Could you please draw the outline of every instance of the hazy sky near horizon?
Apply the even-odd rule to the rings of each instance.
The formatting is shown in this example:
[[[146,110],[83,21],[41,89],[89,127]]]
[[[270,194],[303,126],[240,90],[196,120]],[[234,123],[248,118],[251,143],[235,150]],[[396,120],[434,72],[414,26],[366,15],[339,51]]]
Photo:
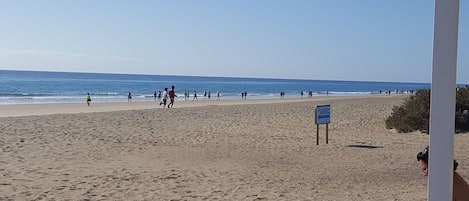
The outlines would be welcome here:
[[[14,0],[0,0],[0,70],[26,70],[176,75],[281,78],[328,80],[431,82],[434,8],[434,0],[398,0],[390,1],[368,0],[295,0],[291,1],[275,0],[238,0],[234,1],[206,0],[176,0],[172,1],[144,0],[83,0],[77,1],[65,0]],[[469,83],[469,1],[460,1],[458,62],[457,83]]]

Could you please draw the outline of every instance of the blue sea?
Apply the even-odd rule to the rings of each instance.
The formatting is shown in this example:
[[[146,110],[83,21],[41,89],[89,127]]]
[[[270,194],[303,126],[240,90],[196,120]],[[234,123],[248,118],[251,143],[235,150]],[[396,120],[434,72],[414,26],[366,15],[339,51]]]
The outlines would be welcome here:
[[[391,90],[393,94],[397,92],[407,93],[411,90],[431,88],[429,83],[370,82],[358,81],[305,80],[293,79],[238,78],[230,77],[171,76],[167,75],[108,74],[100,73],[45,72],[39,71],[20,71],[0,70],[0,105],[19,104],[64,103],[77,103],[85,101],[86,93],[90,93],[93,102],[127,102],[127,93],[132,92],[132,100],[137,102],[154,101],[154,92],[164,91],[165,86],[169,88],[174,85],[178,101],[184,101],[184,93],[189,92],[191,101],[195,89],[199,100],[204,99],[204,93],[211,91],[212,99],[216,99],[217,90],[221,95],[221,100],[241,99],[241,92],[247,92],[247,99],[278,99],[282,90],[285,94],[285,98],[300,98],[303,90],[305,99],[312,90],[312,97],[323,96],[346,96],[376,94],[383,93],[387,90]]]

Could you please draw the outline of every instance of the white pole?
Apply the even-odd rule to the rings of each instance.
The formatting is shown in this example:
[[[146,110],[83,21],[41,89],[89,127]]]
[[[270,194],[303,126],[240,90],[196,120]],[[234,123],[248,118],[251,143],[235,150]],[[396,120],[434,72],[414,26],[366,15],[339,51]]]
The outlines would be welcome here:
[[[459,0],[435,0],[434,38],[433,51],[433,58],[430,111],[430,151],[429,166],[428,201],[452,201],[453,165],[453,155],[455,116],[455,110],[457,51],[458,28],[459,6]]]

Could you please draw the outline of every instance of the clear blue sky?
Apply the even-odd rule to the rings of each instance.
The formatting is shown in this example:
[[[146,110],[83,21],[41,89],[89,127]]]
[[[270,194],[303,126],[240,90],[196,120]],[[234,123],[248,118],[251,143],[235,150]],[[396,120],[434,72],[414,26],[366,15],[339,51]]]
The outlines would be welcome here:
[[[434,5],[434,0],[289,0],[176,0],[172,1],[142,0],[58,0],[22,1],[0,0],[0,69],[87,72],[212,76],[282,78],[330,80],[431,82]],[[458,73],[458,83],[469,83],[469,2],[461,0],[460,7]]]

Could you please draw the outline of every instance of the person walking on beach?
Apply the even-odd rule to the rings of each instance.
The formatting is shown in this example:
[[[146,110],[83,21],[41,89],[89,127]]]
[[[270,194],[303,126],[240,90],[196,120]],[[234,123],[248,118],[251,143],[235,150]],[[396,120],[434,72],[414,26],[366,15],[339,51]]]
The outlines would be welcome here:
[[[132,98],[131,92],[129,90],[128,95],[128,102],[131,102]]]
[[[91,97],[89,93],[87,93],[86,98],[88,107],[89,105],[90,107]]]
[[[162,102],[160,102],[160,106],[161,105],[163,104],[163,108],[167,107],[166,106],[167,101],[168,97],[167,90],[169,89],[165,88],[164,89],[164,90],[162,94]]]
[[[171,109],[173,107],[174,103],[175,96],[176,98],[177,96],[175,93],[175,86],[173,86],[175,85],[171,86],[171,90],[169,92],[170,104],[169,102],[168,107],[169,109],[171,105]]]
[[[458,164],[455,160],[454,162],[453,183],[453,201],[469,201],[469,186],[468,184],[456,171]],[[422,171],[424,176],[428,176],[429,172],[428,166],[429,152],[429,147],[428,145],[425,149],[417,154],[417,160]]]
[[[198,101],[197,94],[196,90],[194,90],[194,94],[193,101],[196,100]]]
[[[154,91],[154,99],[155,103],[157,99],[157,93],[158,92]]]

